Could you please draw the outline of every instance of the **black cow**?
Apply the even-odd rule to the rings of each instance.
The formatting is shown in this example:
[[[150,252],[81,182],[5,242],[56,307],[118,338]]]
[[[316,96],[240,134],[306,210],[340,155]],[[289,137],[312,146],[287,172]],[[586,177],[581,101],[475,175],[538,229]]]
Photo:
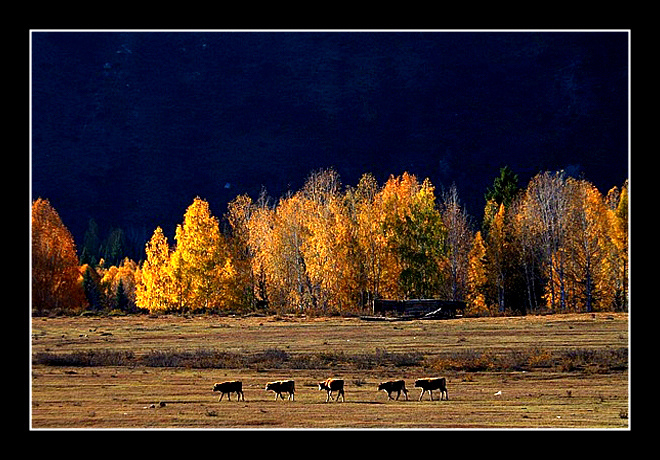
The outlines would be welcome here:
[[[225,381],[227,382],[215,383],[213,387],[213,392],[220,391],[221,393],[219,400],[220,402],[225,394],[229,395],[228,396],[228,400],[231,400],[231,393],[233,392],[237,393],[238,401],[242,400],[245,401],[244,396],[242,389],[242,381]]]
[[[407,401],[408,399],[408,391],[405,387],[405,383],[404,380],[397,380],[395,381],[391,381],[381,382],[378,387],[378,391],[382,390],[388,392],[388,399],[395,399],[391,397],[391,393],[396,391],[397,395],[396,400],[398,400],[402,391],[404,394]]]
[[[286,381],[282,381],[268,382],[265,388],[266,391],[274,391],[276,394],[275,401],[280,397],[284,400],[282,393],[285,392],[290,393],[287,399],[294,400],[295,384],[294,380],[288,380]]]
[[[420,395],[419,400],[421,401],[423,396],[426,391],[428,391],[430,395],[431,401],[433,401],[432,390],[441,390],[441,396],[440,400],[442,400],[444,395],[446,396],[446,400],[448,400],[448,395],[445,378],[424,378],[416,380],[414,386],[422,388],[422,391]]]

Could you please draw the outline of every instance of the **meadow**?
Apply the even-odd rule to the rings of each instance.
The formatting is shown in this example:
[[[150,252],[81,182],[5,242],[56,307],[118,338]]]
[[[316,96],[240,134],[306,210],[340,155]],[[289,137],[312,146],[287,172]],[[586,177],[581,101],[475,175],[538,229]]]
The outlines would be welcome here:
[[[31,429],[94,428],[142,429],[283,428],[623,428],[630,428],[629,400],[628,313],[599,313],[497,318],[461,318],[449,320],[365,321],[358,318],[310,318],[291,316],[257,316],[247,317],[159,315],[32,318],[31,357]],[[429,376],[445,376],[450,401],[429,400],[428,394],[419,402],[420,389],[414,387],[414,379]],[[328,377],[344,378],[346,385],[346,401],[325,403],[326,393],[317,390],[317,383]],[[222,400],[211,390],[215,381],[242,380],[246,401]],[[410,400],[391,401],[376,387],[381,380],[405,378]],[[266,381],[296,379],[295,401],[275,401],[274,393],[264,391]]]

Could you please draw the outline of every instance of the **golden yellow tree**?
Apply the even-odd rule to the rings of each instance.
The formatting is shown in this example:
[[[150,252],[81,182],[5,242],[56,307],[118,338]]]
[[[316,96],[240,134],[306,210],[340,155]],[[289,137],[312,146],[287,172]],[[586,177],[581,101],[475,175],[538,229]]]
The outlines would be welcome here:
[[[610,243],[605,249],[605,254],[602,265],[603,279],[607,281],[607,299],[613,309],[618,310],[626,310],[628,305],[628,187],[627,180],[620,191],[615,187],[608,192],[607,202],[606,223],[607,235]]]
[[[183,224],[177,226],[175,235],[176,247],[170,259],[170,280],[174,285],[174,303],[178,309],[185,310],[220,308],[226,308],[235,304],[234,293],[231,288],[236,274],[224,238],[220,232],[218,220],[211,213],[207,202],[197,197],[185,212]]]
[[[78,263],[74,241],[72,235],[62,222],[59,215],[46,199],[38,198],[32,205],[32,222],[31,226],[32,238],[32,308],[39,312],[52,311],[57,309],[79,311],[85,307],[86,303],[82,287],[82,280],[78,267]]]
[[[308,202],[299,191],[291,196],[280,199],[272,220],[272,230],[267,233],[270,238],[266,241],[264,265],[267,274],[270,300],[274,302],[279,308],[290,309],[301,312],[313,303],[312,293],[305,262],[302,246],[307,236],[308,231],[304,223],[308,212]]]
[[[333,309],[339,311],[344,310],[351,306],[354,300],[353,296],[358,291],[357,272],[355,257],[353,224],[343,203],[343,197],[336,193],[320,201],[309,201],[308,206],[309,212],[306,217],[305,223],[308,235],[302,246],[302,252],[304,257],[306,270],[311,284],[314,288],[317,305],[321,310]]]
[[[142,264],[140,280],[136,288],[136,303],[138,307],[146,309],[153,313],[165,311],[169,309],[170,289],[170,280],[168,274],[168,268],[170,255],[167,239],[163,233],[161,227],[157,227],[145,248],[147,260]]]
[[[360,180],[354,193],[357,249],[364,270],[365,286],[367,292],[366,299],[367,304],[373,306],[373,300],[389,294],[388,289],[385,285],[385,272],[394,272],[394,268],[387,268],[396,262],[389,250],[383,220],[385,215],[382,196],[380,189],[374,177],[370,174],[364,174]]]

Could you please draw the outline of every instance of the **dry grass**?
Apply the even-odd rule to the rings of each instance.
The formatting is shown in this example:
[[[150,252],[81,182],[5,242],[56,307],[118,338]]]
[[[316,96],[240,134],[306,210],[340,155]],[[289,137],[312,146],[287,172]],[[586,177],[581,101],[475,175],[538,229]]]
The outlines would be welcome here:
[[[601,362],[609,353],[628,347],[628,317],[625,313],[513,318],[496,318],[380,323],[363,322],[356,318],[309,319],[289,317],[240,318],[163,316],[157,317],[34,318],[32,322],[32,354],[38,356],[107,357],[112,365],[92,361],[82,365],[33,364],[32,373],[32,404],[31,423],[33,428],[331,428],[628,428],[628,372],[619,352],[614,368]],[[151,366],[140,360],[159,352],[176,356],[197,356],[202,350],[246,360],[227,367],[187,365],[176,367]],[[415,379],[428,374],[447,376],[450,401],[417,401],[419,390],[412,387]],[[243,380],[246,402],[219,401],[211,389],[214,382],[232,379]],[[330,376],[342,377],[346,382],[346,403],[325,403],[325,393],[317,390],[316,383]],[[264,391],[266,381],[283,378],[296,378],[296,401],[274,401],[274,395]],[[410,401],[387,401],[387,394],[376,391],[378,382],[390,378],[406,378]],[[470,368],[447,364],[469,357],[484,357],[490,366]],[[493,366],[515,356],[531,363],[525,371]],[[562,365],[561,357],[572,357],[575,366]],[[329,353],[326,361],[319,360],[323,353]]]

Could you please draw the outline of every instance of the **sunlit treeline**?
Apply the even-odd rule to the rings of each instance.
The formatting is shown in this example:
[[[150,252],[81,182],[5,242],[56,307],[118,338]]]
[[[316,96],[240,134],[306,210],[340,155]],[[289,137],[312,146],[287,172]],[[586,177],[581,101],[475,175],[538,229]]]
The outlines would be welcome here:
[[[228,206],[222,227],[205,200],[196,197],[177,227],[173,241],[169,241],[159,226],[145,247],[146,259],[139,265],[126,257],[119,266],[106,267],[104,262],[79,266],[72,237],[46,199],[33,202],[32,221],[32,299],[34,312],[83,309],[164,312],[219,311],[247,312],[261,310],[318,314],[370,312],[375,299],[435,298],[467,301],[469,315],[610,310],[626,310],[628,294],[628,185],[612,188],[604,197],[590,182],[567,177],[561,172],[537,174],[523,190],[518,187],[516,176],[506,167],[486,194],[487,201],[482,222],[477,223],[465,212],[455,185],[439,193],[428,179],[420,181],[412,174],[393,175],[382,186],[368,173],[354,186],[344,186],[338,174],[332,169],[311,173],[302,189],[273,201],[264,193],[255,201],[247,195],[237,196]]]

